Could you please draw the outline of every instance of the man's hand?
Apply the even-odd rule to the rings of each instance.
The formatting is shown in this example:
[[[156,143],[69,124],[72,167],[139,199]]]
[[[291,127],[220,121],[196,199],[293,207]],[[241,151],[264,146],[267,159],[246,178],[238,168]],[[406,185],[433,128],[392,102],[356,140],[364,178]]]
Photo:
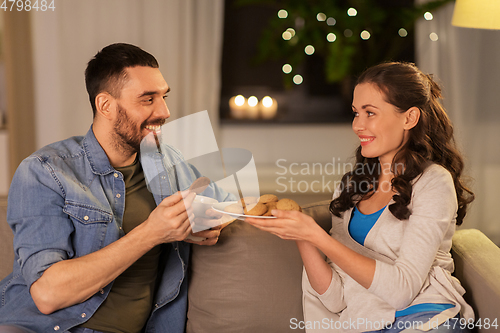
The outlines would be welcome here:
[[[184,240],[191,232],[192,228],[190,223],[194,218],[191,205],[196,195],[194,192],[184,191],[186,192],[179,192],[164,199],[151,213],[145,222],[145,227],[149,229],[149,234],[153,237],[152,240],[156,246],[158,244]]]
[[[193,223],[202,225],[213,226],[210,229],[201,231],[195,233],[191,233],[190,237],[185,240],[186,242],[199,245],[212,245],[216,244],[220,235],[222,229],[230,223],[225,223],[223,218],[223,214],[217,212],[212,209],[210,209],[205,212],[205,215],[210,218],[195,218]]]
[[[191,232],[190,219],[194,218],[192,211],[191,204],[196,194],[192,192],[187,191],[174,194],[162,201],[150,215],[147,220],[116,241],[101,249],[81,257],[59,261],[46,269],[40,278],[31,285],[30,292],[37,307],[43,314],[49,314],[57,310],[85,301],[112,281],[154,246],[163,243],[184,240]]]

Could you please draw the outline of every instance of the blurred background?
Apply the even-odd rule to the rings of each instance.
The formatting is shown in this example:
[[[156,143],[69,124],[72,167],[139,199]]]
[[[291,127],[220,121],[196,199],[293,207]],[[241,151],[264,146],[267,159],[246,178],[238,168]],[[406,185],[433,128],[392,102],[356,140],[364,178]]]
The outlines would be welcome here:
[[[466,157],[466,171],[476,198],[464,223],[465,228],[478,228],[500,245],[500,224],[495,210],[500,184],[500,95],[500,30],[455,27],[451,23],[456,1],[344,0],[302,0],[49,0],[45,10],[0,8],[0,196],[7,195],[11,177],[21,160],[44,145],[75,135],[84,135],[92,123],[92,113],[85,87],[83,73],[90,58],[106,45],[118,42],[133,43],[151,53],[158,59],[162,73],[172,90],[167,100],[173,119],[207,109],[219,146],[250,149],[257,166],[261,193],[271,193],[295,199],[301,204],[331,198],[336,183],[344,172],[349,170],[358,141],[352,132],[350,106],[355,79],[363,69],[385,60],[413,61],[425,72],[433,74],[443,88],[445,106],[455,126],[457,143]]]

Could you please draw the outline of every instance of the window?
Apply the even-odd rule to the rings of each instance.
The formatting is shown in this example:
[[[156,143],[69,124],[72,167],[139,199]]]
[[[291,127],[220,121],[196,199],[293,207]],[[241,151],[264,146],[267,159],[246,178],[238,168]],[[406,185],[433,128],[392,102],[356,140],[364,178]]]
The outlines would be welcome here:
[[[373,38],[364,44],[359,42],[353,60],[357,66],[344,78],[335,82],[328,82],[326,75],[327,60],[322,52],[315,52],[304,57],[303,61],[289,74],[284,73],[290,69],[283,66],[288,63],[287,55],[282,54],[275,59],[257,60],[259,53],[259,43],[263,42],[263,34],[275,34],[276,43],[288,43],[283,39],[290,37],[281,34],[287,29],[273,31],[269,30],[269,22],[279,20],[278,15],[279,10],[287,7],[286,2],[269,1],[246,5],[239,5],[237,0],[226,0],[222,68],[222,81],[220,114],[222,124],[244,123],[271,124],[286,123],[333,123],[350,122],[352,118],[350,109],[353,86],[357,75],[368,66],[372,53],[370,48],[377,40]],[[389,35],[385,35],[377,21],[371,21],[362,15],[373,15],[370,8],[360,8],[358,17],[349,22],[347,3],[346,10],[342,10],[346,23],[340,22],[342,18],[338,16],[337,21],[327,14],[311,16],[295,20],[292,28],[298,29],[312,21],[321,28],[326,40],[328,30],[349,32],[341,24],[353,24],[352,38],[356,38],[360,41],[369,39],[371,30],[373,35],[386,36],[379,44],[380,52],[395,47],[398,52],[389,53],[390,59],[395,60],[414,61],[413,21],[406,25],[406,29],[398,31],[401,27],[395,18],[394,27]],[[413,0],[381,1],[386,16],[393,15],[395,9],[413,6]],[[265,96],[270,96],[278,105],[276,114],[272,117],[272,111],[267,113],[262,103]],[[234,98],[240,94],[248,101],[249,96],[255,96],[258,104],[254,106],[234,104]],[[363,33],[353,32],[366,23],[367,26]],[[336,10],[330,6],[338,6],[328,4],[330,13]],[[311,52],[305,47],[304,53]],[[326,44],[335,42],[324,41]]]

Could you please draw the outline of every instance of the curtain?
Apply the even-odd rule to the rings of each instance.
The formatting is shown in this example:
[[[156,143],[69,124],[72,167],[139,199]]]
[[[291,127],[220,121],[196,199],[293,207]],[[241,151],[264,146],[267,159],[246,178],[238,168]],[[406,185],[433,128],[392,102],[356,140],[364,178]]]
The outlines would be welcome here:
[[[500,119],[500,31],[460,28],[451,25],[454,4],[452,3],[434,13],[434,19],[430,21],[423,20],[417,24],[417,64],[424,72],[433,73],[443,87],[444,105],[455,127],[455,136],[458,144],[465,156],[466,174],[472,177],[471,185],[476,197],[465,219],[464,228],[478,228],[497,244],[500,244],[500,225],[496,208],[498,204],[500,184]],[[428,36],[433,32],[437,34],[438,40],[433,42]]]
[[[220,62],[221,56],[224,0],[66,0],[56,2],[56,10],[32,14],[32,24],[35,86],[35,114],[37,147],[75,135],[84,135],[92,122],[92,113],[84,83],[84,72],[87,62],[101,49],[110,43],[122,42],[134,44],[153,54],[158,60],[162,74],[172,90],[167,100],[173,119],[207,109],[212,120],[212,125],[217,131],[220,87]]]

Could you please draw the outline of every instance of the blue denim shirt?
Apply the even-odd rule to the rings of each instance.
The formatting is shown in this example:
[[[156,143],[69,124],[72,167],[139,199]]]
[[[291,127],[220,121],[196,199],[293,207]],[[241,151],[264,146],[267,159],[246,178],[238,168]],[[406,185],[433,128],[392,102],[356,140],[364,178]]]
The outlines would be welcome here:
[[[86,301],[45,315],[38,311],[29,292],[30,286],[53,264],[62,260],[80,257],[98,250],[125,236],[121,228],[125,201],[125,185],[122,174],[111,166],[107,156],[95,137],[91,127],[85,137],[75,137],[46,146],[24,160],[17,170],[11,184],[8,201],[7,220],[14,233],[15,260],[12,273],[1,282],[0,324],[14,324],[40,332],[63,332],[82,323],[92,316],[106,298],[111,288],[112,282]],[[184,332],[187,304],[187,281],[186,276],[190,244],[183,242],[163,244],[163,252],[160,267],[164,267],[156,295],[153,311],[147,323],[146,332]],[[184,161],[181,154],[171,147],[162,147],[162,154],[153,152],[144,154],[141,158],[145,175],[157,204],[163,199],[179,190],[186,190],[193,180],[200,176],[196,169]],[[203,194],[223,201],[232,197],[215,186],[210,186]]]

